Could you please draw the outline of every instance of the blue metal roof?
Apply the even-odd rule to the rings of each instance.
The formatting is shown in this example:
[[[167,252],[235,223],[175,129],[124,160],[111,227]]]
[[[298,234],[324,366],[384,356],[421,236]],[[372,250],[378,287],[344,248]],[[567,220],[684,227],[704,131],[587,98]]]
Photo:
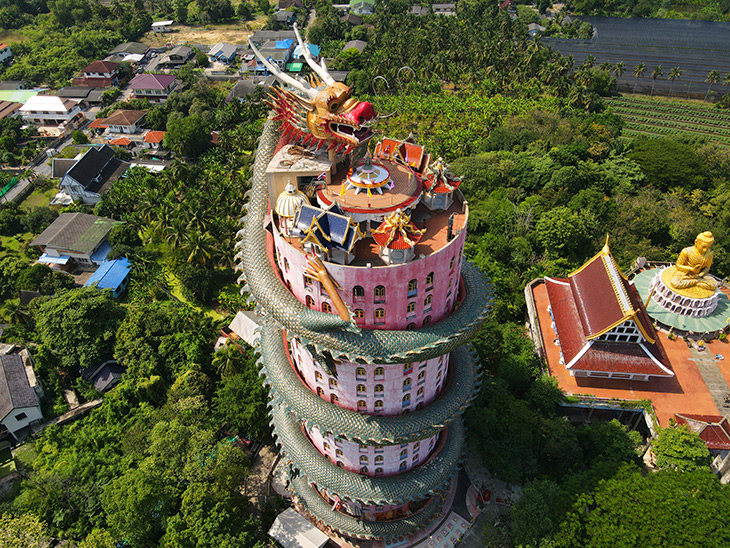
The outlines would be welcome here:
[[[293,44],[294,43],[292,39],[285,39],[283,40],[278,40],[276,43],[276,48],[279,49],[290,49]]]
[[[99,289],[104,289],[108,288],[115,291],[121,286],[131,267],[128,259],[124,258],[120,258],[112,261],[104,261],[83,286],[86,287],[96,284]]]
[[[103,241],[99,247],[90,257],[91,261],[100,264],[107,260],[106,259],[107,254],[111,251],[111,246],[108,241]]]

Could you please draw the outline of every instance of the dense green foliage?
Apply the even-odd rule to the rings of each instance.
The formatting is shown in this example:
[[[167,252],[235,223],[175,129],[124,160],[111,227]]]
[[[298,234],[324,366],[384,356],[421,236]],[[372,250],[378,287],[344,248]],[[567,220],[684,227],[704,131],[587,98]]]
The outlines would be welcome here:
[[[695,0],[673,0],[669,1],[649,0],[632,1],[626,0],[572,0],[566,5],[580,15],[596,15],[630,17],[689,18],[693,19],[726,21],[730,19],[730,1],[724,0],[699,1]]]

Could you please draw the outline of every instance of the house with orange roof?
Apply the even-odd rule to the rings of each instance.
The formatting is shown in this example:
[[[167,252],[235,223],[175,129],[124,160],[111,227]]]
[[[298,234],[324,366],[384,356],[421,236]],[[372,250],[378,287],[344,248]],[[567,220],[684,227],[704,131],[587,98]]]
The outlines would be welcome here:
[[[711,466],[714,472],[719,475],[722,483],[730,483],[730,422],[726,417],[719,415],[708,415],[679,413],[674,415],[675,420],[678,425],[685,425],[699,436],[707,446],[713,459]]]
[[[9,45],[5,43],[0,43],[0,62],[5,63],[10,60],[13,56],[12,52]]]
[[[148,144],[150,148],[156,150],[161,148],[164,138],[166,131],[157,131],[151,130],[144,134],[144,142]]]

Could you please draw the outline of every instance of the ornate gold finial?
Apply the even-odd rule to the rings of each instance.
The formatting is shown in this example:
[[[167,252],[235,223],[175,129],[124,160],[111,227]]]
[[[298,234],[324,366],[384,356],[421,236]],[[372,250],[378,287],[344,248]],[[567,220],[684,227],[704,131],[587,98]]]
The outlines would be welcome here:
[[[606,240],[603,249],[602,247],[602,252],[605,254],[610,254],[609,241],[609,235],[607,232],[606,236]]]
[[[707,231],[696,236],[694,245],[683,249],[680,253],[675,266],[666,269],[662,274],[662,280],[673,290],[681,295],[698,299],[709,298],[714,294],[718,286],[717,280],[708,275],[712,264],[714,255],[710,248],[715,239],[711,232]]]
[[[383,247],[388,247],[399,235],[408,247],[413,247],[419,241],[421,237],[426,231],[426,229],[418,229],[411,221],[411,216],[399,209],[397,209],[394,213],[387,217],[379,227],[372,232],[377,243]]]

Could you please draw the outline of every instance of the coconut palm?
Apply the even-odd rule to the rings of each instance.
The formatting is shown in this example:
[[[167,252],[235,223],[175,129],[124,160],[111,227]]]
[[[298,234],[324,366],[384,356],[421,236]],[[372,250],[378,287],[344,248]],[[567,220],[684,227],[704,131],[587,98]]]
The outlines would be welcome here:
[[[673,84],[674,80],[680,79],[681,81],[682,69],[679,67],[673,67],[670,71],[668,75],[668,79],[669,79],[671,83],[670,86],[670,95],[672,92]]]
[[[625,73],[626,69],[624,62],[621,61],[616,63],[613,68],[613,71],[617,78],[619,78]]]
[[[215,241],[209,233],[195,229],[190,231],[184,248],[187,255],[187,263],[195,263],[204,266],[212,257]]]
[[[634,77],[636,80],[633,92],[636,93],[636,91],[638,84],[638,79],[644,75],[646,71],[646,64],[644,63],[639,63],[639,64],[635,66],[633,73]]]
[[[656,80],[661,78],[663,75],[662,65],[658,65],[654,70],[652,73],[652,85],[651,94],[649,95],[653,96],[654,89]]]
[[[721,76],[719,71],[715,70],[711,70],[708,74],[705,81],[709,84],[708,89],[705,95],[705,101],[706,101],[711,90],[712,86],[720,82]]]

